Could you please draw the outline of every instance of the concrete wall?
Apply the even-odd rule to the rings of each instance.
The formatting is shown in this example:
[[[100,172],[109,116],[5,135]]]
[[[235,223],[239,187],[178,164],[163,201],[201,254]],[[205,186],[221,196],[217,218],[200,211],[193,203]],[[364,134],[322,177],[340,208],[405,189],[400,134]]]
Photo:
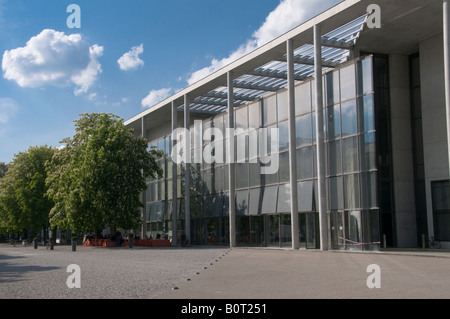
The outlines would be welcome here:
[[[389,56],[390,75],[391,119],[393,170],[394,201],[395,203],[395,223],[397,239],[397,246],[402,248],[413,247],[417,247],[417,233],[416,216],[414,196],[414,177],[413,154],[411,128],[410,78],[409,75],[409,55],[395,55],[393,54]]]
[[[425,174],[427,205],[429,233],[431,237],[434,233],[432,206],[431,181],[449,179],[448,145],[447,140],[444,83],[443,36],[444,35],[440,34],[424,41],[420,43],[421,82],[423,129],[424,159],[425,165]]]

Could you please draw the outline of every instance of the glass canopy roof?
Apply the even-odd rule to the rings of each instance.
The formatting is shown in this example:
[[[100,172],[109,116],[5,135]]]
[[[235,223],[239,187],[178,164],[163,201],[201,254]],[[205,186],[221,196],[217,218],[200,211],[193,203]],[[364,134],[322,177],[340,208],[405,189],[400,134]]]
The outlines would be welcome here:
[[[234,80],[234,96],[235,106],[260,98],[268,93],[277,91],[287,86],[287,57],[284,55],[239,77]],[[348,61],[352,56],[352,51],[356,44],[366,24],[367,14],[366,14],[327,34],[322,37],[322,60],[323,70],[326,71]],[[202,95],[195,98],[190,101],[190,112],[212,114],[224,113],[227,109],[227,87],[221,86]],[[294,50],[294,72],[296,81],[302,81],[314,75],[314,48],[313,44],[305,44]],[[178,110],[183,110],[185,105],[181,105]]]

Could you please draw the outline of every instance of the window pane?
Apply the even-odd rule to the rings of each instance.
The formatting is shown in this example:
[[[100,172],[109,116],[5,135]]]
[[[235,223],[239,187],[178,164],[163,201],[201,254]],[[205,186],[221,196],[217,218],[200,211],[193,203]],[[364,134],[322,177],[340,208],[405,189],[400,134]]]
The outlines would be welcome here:
[[[289,213],[291,210],[291,203],[290,199],[291,189],[290,184],[284,184],[279,186],[278,198],[277,211],[279,213]]]
[[[298,180],[313,178],[313,160],[312,147],[307,147],[305,148],[297,149],[297,175]]]
[[[249,206],[249,215],[256,215],[260,214],[260,210],[262,203],[261,189],[260,188],[256,188],[254,189],[250,189]]]
[[[375,124],[373,102],[373,95],[369,95],[358,99],[359,105],[360,130],[361,133],[373,131],[375,130]]]
[[[261,189],[263,193],[262,194],[263,200],[261,213],[264,214],[272,214],[276,212],[277,196],[278,190],[278,186],[269,186],[271,187],[267,187],[261,188]]]
[[[376,150],[375,137],[375,133],[368,133],[370,134],[360,135],[360,143],[361,165],[361,171],[366,171],[376,169]]]
[[[345,101],[356,97],[356,91],[355,70],[355,66],[356,65],[352,64],[340,70],[340,74],[341,94],[341,101]]]
[[[278,127],[279,129],[279,151],[281,152],[289,149],[289,132],[288,121],[284,121],[286,122],[279,123]]]
[[[236,187],[239,188],[244,188],[249,186],[249,175],[248,177],[249,171],[249,163],[245,162],[247,163],[238,163],[235,165],[236,169]]]
[[[332,139],[339,138],[340,136],[341,127],[340,120],[340,108],[339,104],[327,108],[326,111],[326,120],[325,120],[327,139],[331,140]]]
[[[279,93],[277,98],[278,112],[278,121],[288,120],[288,112],[289,111],[288,104],[288,91],[284,91],[284,92]]]
[[[248,108],[249,112],[249,127],[257,129],[261,127],[261,102],[255,102],[257,103],[250,104]]]
[[[223,125],[223,120],[224,116],[216,116],[213,120],[211,126],[212,128],[216,128],[220,130],[223,132],[222,136],[223,134],[224,136],[225,132]]]
[[[361,212],[359,211],[353,211],[349,212],[345,212],[346,228],[345,226],[346,234],[346,239],[357,243],[361,242]],[[349,249],[361,249],[357,246],[349,246]]]
[[[296,147],[301,147],[307,145],[311,145],[312,143],[312,124],[311,113],[301,116],[297,117],[296,120]]]
[[[343,157],[342,155],[343,163],[343,168],[345,173],[353,172],[359,170],[358,159],[358,149],[357,142],[358,140],[356,136],[354,137],[347,138],[342,140],[342,147]]]
[[[300,115],[311,112],[311,82],[307,82],[300,85],[295,88],[296,101],[295,106],[296,104],[296,115]]]
[[[262,175],[262,180],[264,185],[266,185],[278,183],[278,176],[279,168],[278,171],[276,173],[272,174],[266,174]],[[267,164],[265,164],[261,163],[261,166],[264,167],[269,167],[274,164],[271,163]]]
[[[362,181],[361,179],[362,186],[361,184],[362,200],[362,208],[367,209],[373,208],[377,207],[377,194],[376,173],[374,172],[370,173],[362,173],[361,175]]]
[[[357,119],[356,100],[352,100],[341,104],[342,129],[342,136],[344,136],[353,135],[357,133]]]
[[[358,62],[358,78],[359,84],[358,88],[358,92],[359,96],[369,94],[374,91],[373,90],[373,75],[372,58],[367,58],[363,60]]]
[[[343,209],[344,206],[343,201],[343,191],[342,176],[337,177],[329,178],[329,189],[330,205],[330,209],[332,210],[336,210]]]
[[[236,216],[244,216],[248,215],[248,207],[249,203],[248,199],[249,191],[247,190],[243,190],[241,191],[237,191],[236,194]]]
[[[214,179],[212,185],[213,183],[214,187],[213,191],[216,192],[220,192],[224,190],[224,169],[228,168],[226,167],[228,166],[218,166],[220,167],[215,167],[215,173],[213,176]]]
[[[325,75],[326,100],[326,106],[336,104],[340,102],[339,78],[339,70],[331,72],[330,72]]]
[[[249,186],[251,187],[256,186],[260,186],[261,184],[261,166],[259,160],[259,158],[257,163],[249,163]]]
[[[235,111],[235,128],[241,128],[245,130],[248,128],[248,111],[247,107],[243,107],[238,109]]]
[[[345,209],[352,209],[359,208],[360,204],[359,199],[359,184],[358,175],[356,174],[353,174],[349,175],[345,175],[344,178],[344,201]]]
[[[446,180],[448,181],[444,181],[432,182],[432,194],[433,210],[436,211],[450,211],[450,180]]]
[[[273,95],[269,97],[264,99],[263,100],[263,126],[265,127],[276,122],[277,122],[277,107],[276,103],[277,99],[276,95]]]
[[[289,159],[289,152],[284,152],[279,154],[279,181],[280,183],[289,181],[290,179]]]
[[[204,204],[203,207],[203,217],[212,217],[214,213],[214,208],[215,196],[213,195],[207,195],[205,198]]]
[[[207,194],[212,192],[212,172],[214,172],[210,169],[208,169],[203,171],[203,194]]]
[[[301,212],[311,212],[313,209],[313,193],[314,183],[311,179],[311,181],[300,182],[297,184],[298,190],[297,189],[298,195],[298,211]]]
[[[341,165],[341,142],[342,141],[339,140],[335,141],[330,141],[328,144],[328,174],[331,175],[336,175],[341,173],[342,172]]]

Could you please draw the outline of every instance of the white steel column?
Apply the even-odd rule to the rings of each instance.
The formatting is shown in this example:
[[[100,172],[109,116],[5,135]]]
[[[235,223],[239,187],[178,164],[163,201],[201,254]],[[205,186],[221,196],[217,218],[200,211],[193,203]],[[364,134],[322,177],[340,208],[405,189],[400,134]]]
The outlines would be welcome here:
[[[320,237],[320,249],[324,251],[328,250],[328,230],[327,205],[325,171],[325,155],[323,111],[323,93],[322,70],[322,46],[320,26],[316,25],[314,27],[314,55],[315,77],[315,98],[316,120],[316,137],[317,159],[318,189],[318,198]]]
[[[143,205],[142,216],[141,238],[144,238],[147,232],[147,223],[146,204],[146,196],[147,190],[142,191],[142,201]],[[147,140],[147,136],[146,131],[147,131],[146,124],[146,118],[144,115],[141,119],[141,137]],[[143,175],[143,171],[141,171],[142,173]]]
[[[185,165],[185,233],[186,239],[190,245],[191,243],[191,222],[190,201],[190,169],[191,171],[190,164],[190,158],[187,158]],[[184,97],[184,125],[185,129],[189,130],[190,126],[190,103],[189,98],[186,94]],[[188,152],[188,147],[190,151],[190,140],[186,139],[185,142],[185,152]]]
[[[299,229],[298,204],[297,181],[297,164],[296,149],[295,104],[294,56],[293,40],[287,40],[287,60],[288,82],[288,103],[289,111],[288,115],[289,131],[289,160],[290,182],[291,217],[292,250],[299,249]]]
[[[177,183],[177,165],[176,161],[172,160],[172,218],[172,245],[176,247],[178,243],[177,236],[177,214],[178,210],[177,199],[177,190],[178,192]],[[172,133],[177,129],[177,107],[174,101],[172,101],[172,110],[171,108],[172,116]],[[175,140],[172,134],[171,143],[172,151],[175,146]]]
[[[230,70],[227,74],[228,102],[228,126],[233,133],[228,135],[227,150],[229,174],[229,225],[230,247],[236,247],[236,208],[235,195],[236,191],[235,186],[235,163],[234,140],[234,93],[233,74]],[[229,139],[233,139],[232,141]]]
[[[449,169],[450,174],[450,46],[450,5],[449,0],[443,0],[443,22],[444,28],[443,32],[444,40],[444,52],[445,84],[445,96],[446,106],[447,128],[447,138]]]

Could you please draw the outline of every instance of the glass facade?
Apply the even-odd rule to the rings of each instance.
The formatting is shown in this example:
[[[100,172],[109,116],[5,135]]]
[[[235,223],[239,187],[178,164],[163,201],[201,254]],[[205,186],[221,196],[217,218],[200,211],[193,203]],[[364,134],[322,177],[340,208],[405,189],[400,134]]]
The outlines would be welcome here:
[[[379,241],[377,186],[375,111],[372,56],[357,60],[324,75],[324,123],[327,167],[328,211],[332,249],[340,249],[376,247],[366,244]],[[236,141],[245,141],[245,148],[236,148],[236,236],[238,246],[259,246],[292,247],[289,160],[288,113],[287,91],[283,90],[235,109]],[[318,248],[317,175],[316,158],[314,84],[312,79],[297,84],[295,88],[295,113],[298,190],[299,240],[303,248]],[[204,161],[190,165],[190,177],[191,243],[199,245],[212,244],[229,244],[228,221],[228,164],[218,160],[211,164]],[[164,178],[148,181],[147,202],[147,235],[154,237],[158,234],[172,236],[171,229],[172,214],[177,213],[179,237],[184,229],[184,183],[185,165],[178,165],[177,172],[172,172],[170,135],[151,142],[150,146],[163,150],[166,156],[158,162],[164,171]],[[200,148],[192,142],[192,158],[197,151],[201,154],[206,151],[214,156],[219,148],[226,155],[226,137],[225,133],[203,141]],[[279,137],[278,149],[271,149],[270,129],[266,147],[258,140],[257,152],[252,149],[256,143],[249,131],[277,128]],[[208,128],[219,128],[223,133],[227,127],[228,114],[220,114],[190,128],[191,132],[203,132]],[[271,165],[261,152],[265,147],[279,158],[279,169],[272,174],[261,174],[261,169]],[[178,186],[178,194],[172,194],[172,184],[175,180]],[[172,203],[176,198],[178,211],[173,213]]]

